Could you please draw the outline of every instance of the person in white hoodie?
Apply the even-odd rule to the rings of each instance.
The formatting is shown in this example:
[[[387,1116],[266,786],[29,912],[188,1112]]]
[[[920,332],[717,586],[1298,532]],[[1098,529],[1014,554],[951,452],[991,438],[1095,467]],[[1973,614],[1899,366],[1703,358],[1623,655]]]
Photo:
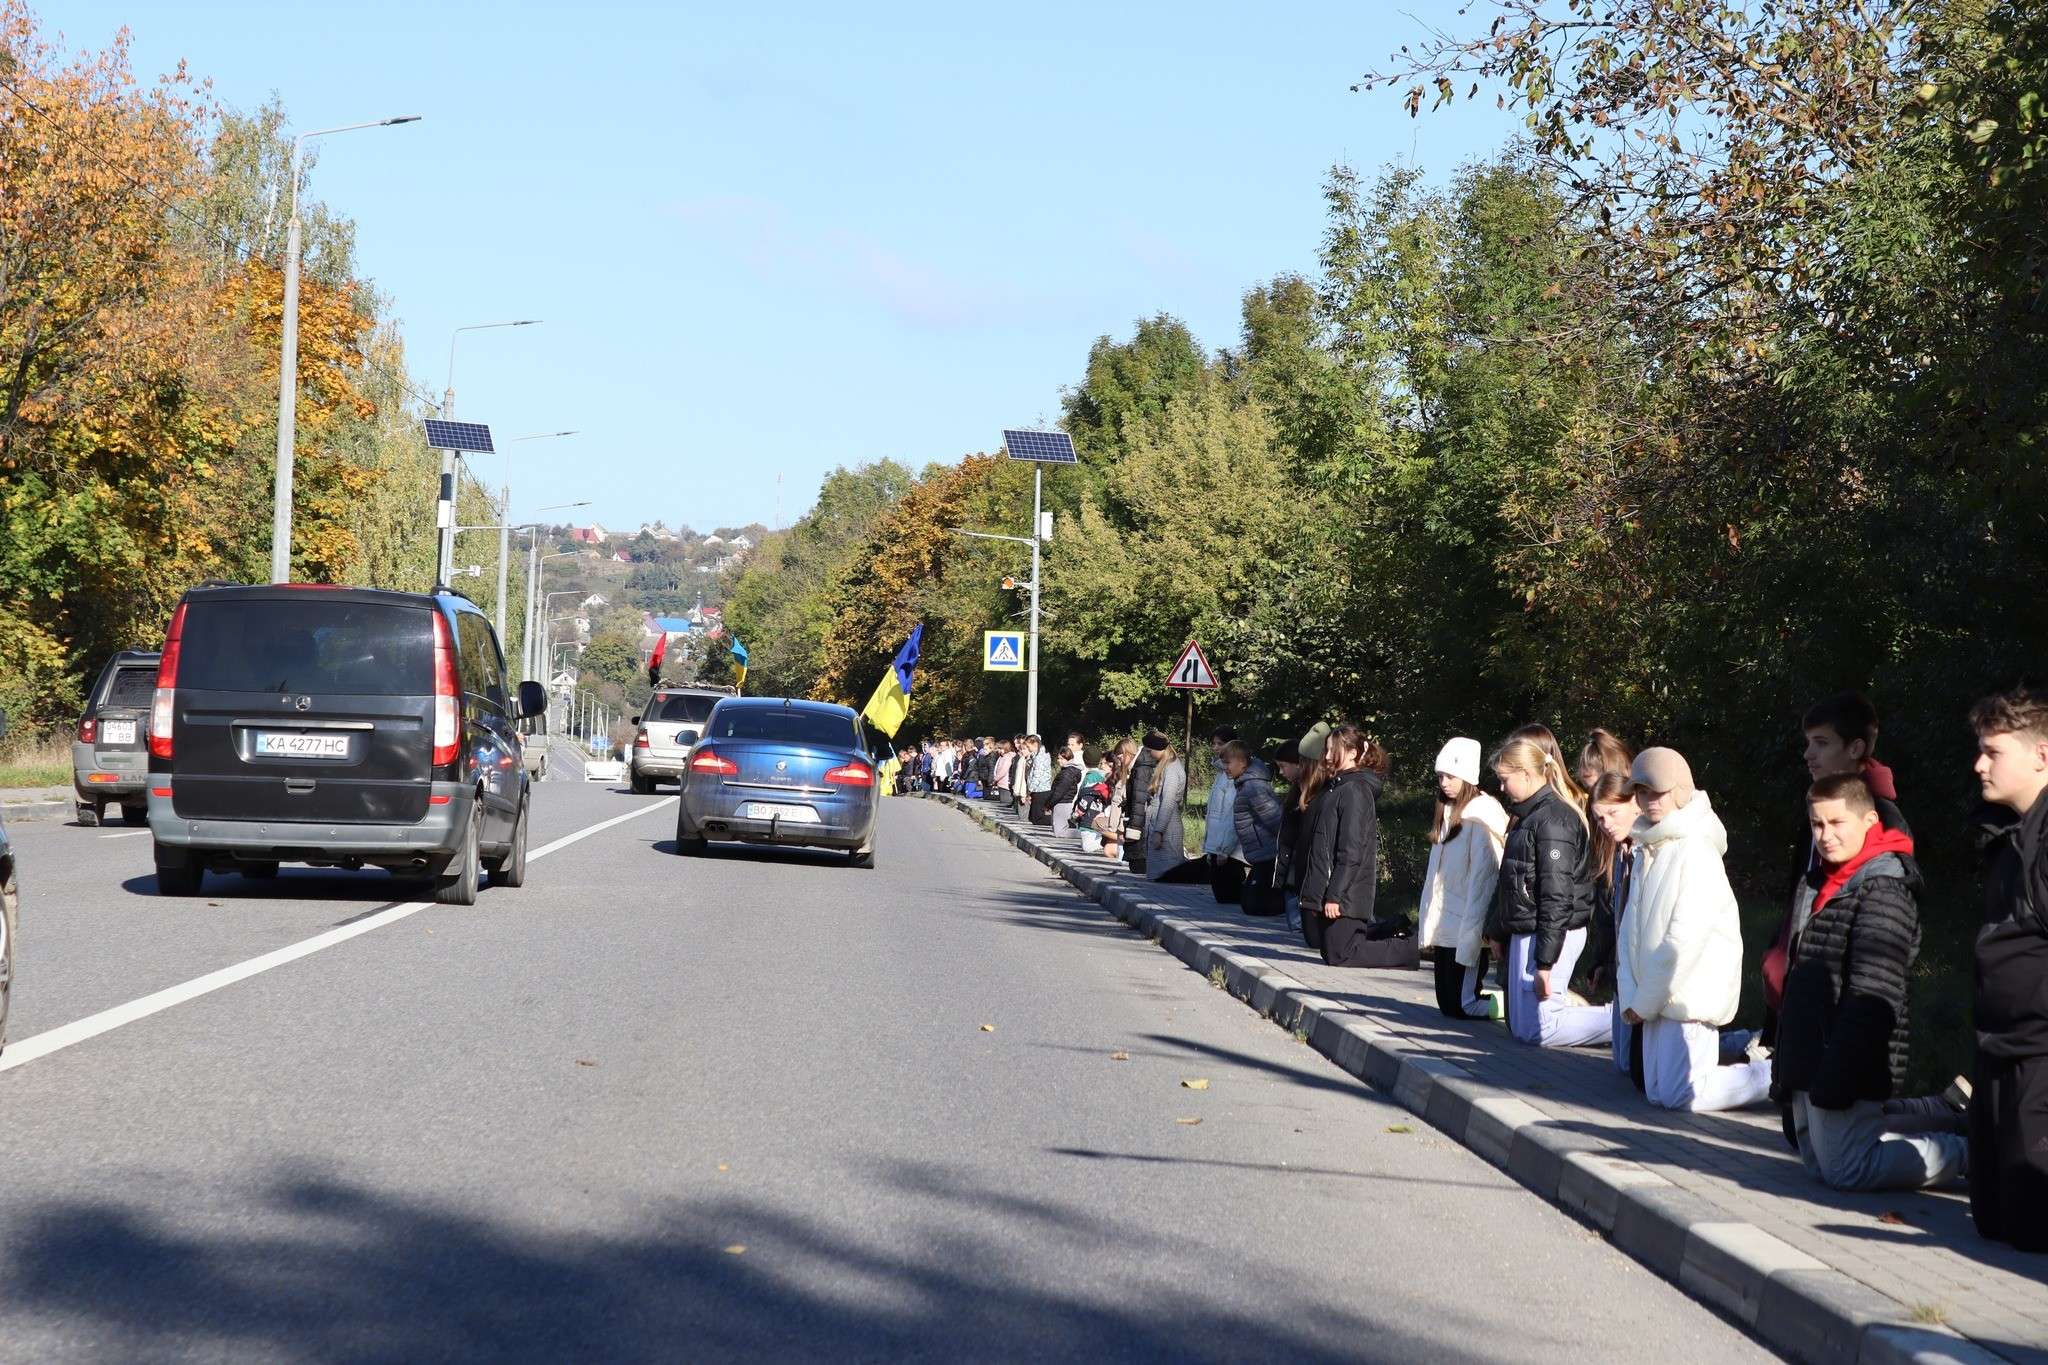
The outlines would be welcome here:
[[[1507,828],[1506,810],[1478,785],[1481,750],[1478,740],[1459,736],[1445,743],[1436,760],[1437,797],[1420,910],[1419,935],[1421,945],[1432,950],[1437,998],[1441,1012],[1449,1018],[1488,1018],[1491,1006],[1481,993],[1489,961],[1483,941],[1487,911],[1494,897]]]
[[[1742,946],[1738,906],[1724,867],[1728,836],[1706,793],[1695,788],[1689,765],[1675,749],[1651,747],[1636,757],[1631,773],[1641,814],[1632,833],[1634,865],[1627,908],[1617,931],[1617,998],[1627,1022],[1641,1026],[1645,1094],[1658,1107],[1704,1112],[1738,1108],[1766,1099],[1772,1077],[1768,1061],[1720,1066],[1719,1026],[1732,1020],[1738,1008],[1742,973]]]

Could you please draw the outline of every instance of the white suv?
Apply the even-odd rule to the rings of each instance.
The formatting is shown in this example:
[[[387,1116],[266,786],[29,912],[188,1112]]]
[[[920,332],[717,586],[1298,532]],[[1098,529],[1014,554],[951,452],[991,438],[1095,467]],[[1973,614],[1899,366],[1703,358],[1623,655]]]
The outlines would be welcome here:
[[[657,780],[680,781],[685,771],[690,748],[697,742],[714,706],[720,700],[735,694],[731,687],[695,684],[663,686],[650,697],[645,714],[633,718],[636,730],[630,761],[630,786],[635,794],[651,793]]]

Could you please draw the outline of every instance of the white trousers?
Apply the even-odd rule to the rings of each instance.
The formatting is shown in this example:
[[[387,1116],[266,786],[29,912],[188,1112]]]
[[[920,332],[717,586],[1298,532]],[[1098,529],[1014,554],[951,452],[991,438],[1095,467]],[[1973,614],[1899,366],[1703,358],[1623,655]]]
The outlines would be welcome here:
[[[1562,1004],[1562,998],[1569,989],[1574,968],[1585,947],[1588,931],[1583,928],[1566,933],[1558,960],[1550,970],[1551,999],[1539,1000],[1536,994],[1532,935],[1515,935],[1510,939],[1506,969],[1506,1007],[1511,1034],[1520,1041],[1547,1047],[1579,1047],[1598,1042],[1610,1036],[1609,1012],[1606,1006]]]
[[[1648,1020],[1642,1028],[1646,1096],[1654,1106],[1698,1112],[1709,1112],[1746,1107],[1768,1097],[1773,1065],[1767,1061],[1720,1065],[1720,1031],[1709,1024],[1660,1018]]]

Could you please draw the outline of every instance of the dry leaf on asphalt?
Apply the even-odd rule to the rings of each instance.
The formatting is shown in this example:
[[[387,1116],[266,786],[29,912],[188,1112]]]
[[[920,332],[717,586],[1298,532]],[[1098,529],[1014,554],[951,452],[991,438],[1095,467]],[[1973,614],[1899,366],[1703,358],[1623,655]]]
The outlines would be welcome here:
[[[720,1172],[725,1172],[729,1171],[729,1165],[726,1163],[719,1163],[716,1169]]]
[[[576,1059],[576,1064],[585,1067],[595,1067],[599,1065],[597,1061],[590,1059]]]
[[[1128,1051],[1115,1051],[1110,1054],[1110,1059],[1114,1061],[1127,1061],[1130,1059]]]
[[[1886,1211],[1877,1219],[1880,1223],[1888,1225],[1905,1225],[1907,1221],[1904,1216],[1895,1211]]]
[[[1184,1079],[1181,1083],[1183,1088],[1198,1091],[1206,1091],[1209,1087],[1209,1081],[1204,1078],[1194,1078],[1192,1079]]]
[[[747,1249],[744,1244],[736,1244],[723,1248],[726,1254],[737,1256],[745,1253]]]
[[[1199,1117],[1183,1117],[1176,1120],[1177,1124],[1184,1126],[1193,1126],[1201,1124],[1203,1120]]]
[[[993,1024],[983,1024],[980,1029],[984,1033],[994,1033],[997,1027]]]
[[[1404,1124],[1393,1124],[1386,1127],[1385,1132],[1392,1134],[1409,1134],[1413,1132],[1412,1126]]]

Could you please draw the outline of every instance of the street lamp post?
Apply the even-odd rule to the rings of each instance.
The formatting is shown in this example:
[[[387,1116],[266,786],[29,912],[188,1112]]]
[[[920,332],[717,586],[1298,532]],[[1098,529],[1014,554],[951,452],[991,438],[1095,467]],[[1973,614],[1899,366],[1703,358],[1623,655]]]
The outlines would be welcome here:
[[[502,510],[500,527],[496,612],[496,628],[501,641],[506,629],[506,600],[508,588],[509,534],[513,527],[508,524],[511,511],[509,482],[510,454],[508,450],[506,460],[505,479],[501,487]],[[526,441],[572,436],[579,433],[570,430],[550,433],[542,433],[512,438],[508,444]],[[586,502],[557,506],[583,506]],[[552,507],[538,510],[557,510]]]
[[[445,448],[442,453],[441,490],[451,506],[446,521],[439,534],[439,551],[437,557],[437,582],[445,583],[452,563],[455,528],[453,508],[457,451]],[[441,409],[441,419],[450,420],[454,417],[455,389],[454,385],[456,346],[461,333],[473,330],[485,330],[536,325],[542,320],[522,319],[488,324],[474,324],[457,327],[451,334],[448,379]]]
[[[948,528],[955,534],[969,538],[1000,541],[1030,546],[1032,554],[1031,579],[1020,585],[1030,594],[1026,733],[1037,734],[1038,688],[1038,644],[1040,611],[1039,600],[1043,539],[1037,534],[1029,538]],[[1038,499],[1035,495],[1034,532],[1043,530],[1043,513],[1037,510]],[[1006,578],[1004,586],[1010,586]]]
[[[290,209],[285,252],[276,467],[274,473],[271,581],[285,582],[290,580],[297,374],[297,324],[302,228],[297,202],[304,143],[309,139],[358,129],[388,126],[418,121],[421,116],[402,116],[312,131],[294,137],[289,168]]]

